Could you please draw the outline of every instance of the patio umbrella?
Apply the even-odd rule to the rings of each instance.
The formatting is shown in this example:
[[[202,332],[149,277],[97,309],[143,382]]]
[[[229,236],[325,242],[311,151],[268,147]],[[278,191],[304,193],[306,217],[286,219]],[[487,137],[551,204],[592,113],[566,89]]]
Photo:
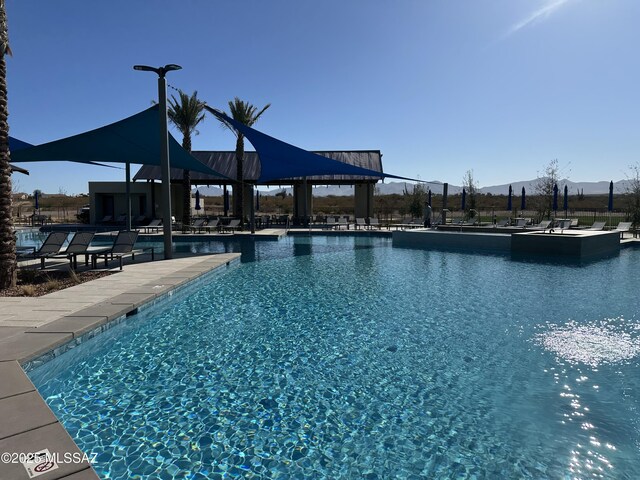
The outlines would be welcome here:
[[[34,192],[35,202],[34,209],[37,210],[39,210],[39,192],[37,191]]]
[[[463,188],[462,193],[461,206],[461,210],[465,211],[466,199],[466,192],[465,188]]]
[[[258,190],[256,193],[256,211],[259,211],[260,209],[260,194]]]
[[[613,183],[611,180],[609,187],[608,207],[608,211],[611,212],[613,211]]]
[[[229,194],[227,188],[225,184],[223,197],[223,201],[224,217],[228,216],[229,204]]]
[[[564,190],[563,204],[563,208],[565,211],[565,217],[567,216],[568,206],[568,187],[569,186],[565,185]]]
[[[431,207],[432,203],[432,193],[430,189],[428,192],[428,203]]]
[[[507,210],[510,211],[512,210],[512,198],[513,190],[512,192],[512,187],[510,184],[509,188],[508,193]]]
[[[553,191],[553,211],[556,212],[557,212],[558,206],[558,189],[557,184],[554,184]]]
[[[526,206],[526,197],[525,188],[523,185],[522,189],[521,200],[521,210],[525,210]]]
[[[195,194],[195,210],[199,211],[200,209],[201,211],[200,197],[199,190],[197,190]]]

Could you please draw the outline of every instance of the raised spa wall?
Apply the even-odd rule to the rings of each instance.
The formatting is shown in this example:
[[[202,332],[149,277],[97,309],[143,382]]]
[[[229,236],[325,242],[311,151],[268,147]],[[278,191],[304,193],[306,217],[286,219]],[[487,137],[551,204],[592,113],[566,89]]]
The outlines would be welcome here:
[[[588,231],[553,232],[541,231],[502,233],[470,232],[466,231],[456,232],[428,229],[393,231],[393,246],[403,248],[439,249],[462,251],[473,253],[499,253],[519,255],[532,255],[555,256],[583,260],[602,258],[617,254],[620,249],[620,232]]]

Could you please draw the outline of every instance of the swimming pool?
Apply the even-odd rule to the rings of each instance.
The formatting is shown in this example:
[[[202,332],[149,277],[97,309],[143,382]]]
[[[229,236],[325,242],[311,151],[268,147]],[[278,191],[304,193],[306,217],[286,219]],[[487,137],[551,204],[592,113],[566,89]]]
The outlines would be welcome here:
[[[147,310],[30,373],[41,393],[83,451],[98,454],[95,469],[104,478],[398,478],[639,478],[640,429],[638,355],[640,349],[636,273],[640,252],[627,248],[617,257],[583,267],[514,262],[507,257],[391,248],[389,239],[291,236],[278,242],[261,242],[260,261],[244,263]]]

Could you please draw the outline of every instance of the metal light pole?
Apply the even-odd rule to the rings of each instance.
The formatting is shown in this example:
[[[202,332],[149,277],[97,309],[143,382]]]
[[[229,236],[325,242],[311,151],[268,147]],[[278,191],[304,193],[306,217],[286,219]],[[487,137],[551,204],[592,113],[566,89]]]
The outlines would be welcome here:
[[[161,167],[161,183],[162,201],[161,205],[163,218],[162,217],[164,244],[164,259],[172,259],[172,227],[171,204],[170,177],[169,144],[168,146],[167,106],[166,85],[165,75],[168,71],[179,70],[183,67],[173,64],[169,64],[162,67],[157,68],[144,65],[135,65],[133,70],[155,72],[158,76],[158,93],[160,113]]]

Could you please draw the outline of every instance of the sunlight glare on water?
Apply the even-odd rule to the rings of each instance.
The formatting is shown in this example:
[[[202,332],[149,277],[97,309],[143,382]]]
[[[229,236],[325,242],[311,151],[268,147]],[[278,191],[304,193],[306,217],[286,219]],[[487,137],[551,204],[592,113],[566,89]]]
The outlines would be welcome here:
[[[572,363],[583,363],[592,367],[596,367],[603,364],[614,364],[629,361],[636,357],[640,354],[640,339],[637,325],[626,328],[630,331],[624,331],[625,325],[623,318],[614,318],[595,323],[579,324],[575,322],[570,322],[563,326],[551,326],[547,332],[537,335],[536,340],[540,345],[560,358]]]

